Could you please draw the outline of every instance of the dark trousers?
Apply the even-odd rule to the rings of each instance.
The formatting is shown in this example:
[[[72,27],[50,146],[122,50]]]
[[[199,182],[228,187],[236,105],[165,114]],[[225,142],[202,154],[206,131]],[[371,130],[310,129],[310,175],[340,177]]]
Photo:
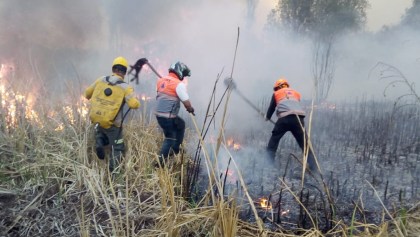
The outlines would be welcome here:
[[[109,157],[109,170],[112,172],[118,167],[121,161],[123,154],[125,148],[123,139],[122,128],[117,127],[113,126],[107,129],[97,126],[95,134],[96,145],[95,143],[97,153],[99,158],[103,159],[105,155],[104,152],[104,146],[110,145],[111,149],[111,157]]]
[[[307,137],[304,126],[304,116],[289,115],[278,119],[275,125],[270,139],[267,148],[270,157],[273,159],[275,158],[275,154],[279,144],[280,140],[286,132],[290,131],[293,135],[302,151],[303,151],[305,145],[307,149],[309,145],[307,140],[305,144],[305,140]],[[308,166],[311,171],[316,171],[316,163],[314,157],[313,152],[311,148],[309,148],[307,162]]]
[[[162,128],[165,138],[160,151],[160,156],[166,159],[169,155],[173,153],[178,154],[180,150],[180,146],[183,141],[185,130],[185,124],[184,120],[179,117],[173,118],[166,118],[157,116],[157,121],[160,127]]]

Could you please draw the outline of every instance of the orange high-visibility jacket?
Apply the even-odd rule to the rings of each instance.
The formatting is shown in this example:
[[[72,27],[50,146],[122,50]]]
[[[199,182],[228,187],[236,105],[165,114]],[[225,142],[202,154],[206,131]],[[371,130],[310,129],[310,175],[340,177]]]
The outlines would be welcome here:
[[[181,81],[174,73],[168,73],[170,74],[157,80],[157,98],[156,96],[157,103],[155,113],[157,116],[169,118],[174,118],[178,115],[180,107],[180,100],[176,92],[176,88]]]
[[[284,117],[288,115],[293,114],[304,116],[305,116],[305,112],[302,107],[300,103],[301,96],[300,93],[290,88],[283,88],[274,92],[274,96],[276,103],[276,113],[279,118]]]

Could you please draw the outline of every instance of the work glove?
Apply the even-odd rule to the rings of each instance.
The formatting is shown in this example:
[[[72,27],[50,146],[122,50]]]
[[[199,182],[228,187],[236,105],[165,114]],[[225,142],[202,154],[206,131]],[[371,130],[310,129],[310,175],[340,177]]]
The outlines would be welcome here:
[[[189,107],[185,109],[187,110],[187,111],[195,116],[194,112],[194,108],[193,107]]]

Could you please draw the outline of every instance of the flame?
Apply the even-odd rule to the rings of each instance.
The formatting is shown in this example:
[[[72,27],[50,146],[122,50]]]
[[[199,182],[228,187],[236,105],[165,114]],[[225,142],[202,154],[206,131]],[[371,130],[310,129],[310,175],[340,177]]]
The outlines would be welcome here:
[[[73,112],[73,110],[70,106],[66,106],[62,109],[64,109],[64,113],[67,115],[67,119],[68,118],[70,123],[73,124],[74,124],[75,120]]]
[[[141,95],[141,100],[144,101],[152,100],[151,99],[151,97],[147,96],[144,94]]]
[[[41,121],[40,120],[37,112],[33,108],[34,103],[33,102],[33,97],[30,93],[26,96],[18,92],[14,92],[9,86],[7,91],[5,84],[0,84],[0,90],[1,110],[4,115],[6,123],[6,128],[16,127],[20,119],[24,118],[40,125]]]
[[[234,142],[233,138],[229,138],[227,141],[227,146],[230,147],[234,144]]]
[[[0,79],[1,79],[8,76],[11,71],[13,71],[14,68],[12,64],[7,63],[5,64],[1,64],[0,67]]]
[[[229,138],[226,142],[227,147],[233,148],[233,150],[238,151],[241,147],[241,145],[239,143],[235,142],[233,138]]]
[[[260,204],[263,209],[267,209],[268,210],[272,209],[272,205],[270,201],[266,198],[260,198]]]
[[[288,209],[281,212],[282,217],[283,216],[289,214],[290,210]]]
[[[81,95],[79,103],[77,107],[77,111],[81,116],[82,118],[86,118],[88,116],[89,110],[88,104],[86,99],[82,96]]]
[[[59,118],[66,120],[58,122],[59,126],[55,129],[58,131],[63,129],[65,123],[75,124],[77,119],[86,118],[88,114],[88,110],[87,101],[81,98],[81,99],[71,106],[65,106],[61,109],[57,110],[46,110],[41,113],[36,111],[37,99],[42,95],[37,95],[36,91],[32,90],[26,91],[14,90],[12,84],[11,86],[9,80],[0,80],[0,112],[4,118],[7,129],[15,128],[21,125],[22,122],[34,124],[39,128],[44,128],[48,120],[41,118],[40,114],[45,114],[50,118],[59,121]],[[6,78],[12,72],[14,67],[13,64],[8,63],[6,64],[1,64],[0,69],[0,78]]]
[[[66,116],[65,119],[67,119],[70,124],[74,125],[76,123],[77,117],[75,116],[80,116],[81,118],[85,118],[88,116],[89,108],[87,102],[83,96],[81,96],[78,102],[74,105],[69,105],[64,107],[63,109]]]

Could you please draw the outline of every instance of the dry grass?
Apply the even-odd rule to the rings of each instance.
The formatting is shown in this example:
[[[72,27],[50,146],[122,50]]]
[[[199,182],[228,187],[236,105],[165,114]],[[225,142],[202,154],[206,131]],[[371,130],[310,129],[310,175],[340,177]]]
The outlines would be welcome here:
[[[379,226],[355,222],[349,227],[339,221],[335,222],[335,227],[326,234],[316,229],[288,231],[278,226],[268,228],[259,217],[241,174],[237,175],[257,221],[252,223],[239,219],[239,214],[241,207],[234,196],[217,195],[223,193],[222,182],[215,173],[215,165],[204,149],[207,176],[211,184],[200,202],[187,201],[183,198],[187,161],[191,158],[187,155],[175,157],[165,168],[160,169],[153,166],[157,158],[156,154],[162,141],[162,135],[155,123],[145,124],[142,119],[132,120],[124,129],[127,150],[122,166],[121,173],[112,180],[107,171],[107,163],[96,158],[92,148],[93,138],[92,129],[82,116],[75,116],[71,121],[61,108],[55,108],[56,114],[62,114],[52,118],[39,116],[39,121],[45,121],[44,126],[25,118],[24,113],[17,113],[17,124],[8,127],[6,116],[7,111],[2,111],[0,142],[0,212],[2,216],[0,223],[1,236],[222,236],[226,237],[241,236],[415,236],[420,232],[420,214],[418,205],[409,210],[403,210],[397,213],[384,212],[392,218],[391,222],[385,221]],[[217,149],[228,149],[224,145],[224,135],[222,122]],[[196,125],[196,131],[188,131],[196,138],[199,133]],[[236,159],[230,154],[234,166]]]

